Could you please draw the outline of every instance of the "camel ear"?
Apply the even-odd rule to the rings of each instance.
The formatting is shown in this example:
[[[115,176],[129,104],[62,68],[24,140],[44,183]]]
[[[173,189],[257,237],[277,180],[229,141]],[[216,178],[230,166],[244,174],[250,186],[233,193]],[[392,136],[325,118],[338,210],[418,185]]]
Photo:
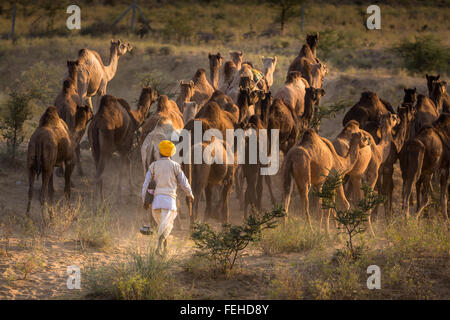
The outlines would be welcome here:
[[[243,52],[241,51],[239,51],[239,55],[242,56],[243,54]]]
[[[318,40],[319,37],[319,32],[316,32],[316,36]]]
[[[277,61],[277,56],[274,56],[273,58],[273,62],[276,63]]]
[[[194,82],[191,80],[190,79],[189,85],[192,87],[194,87]]]
[[[324,96],[326,93],[324,89],[320,89],[321,96]]]
[[[117,41],[118,45],[122,45],[120,44],[122,43],[120,39]]]

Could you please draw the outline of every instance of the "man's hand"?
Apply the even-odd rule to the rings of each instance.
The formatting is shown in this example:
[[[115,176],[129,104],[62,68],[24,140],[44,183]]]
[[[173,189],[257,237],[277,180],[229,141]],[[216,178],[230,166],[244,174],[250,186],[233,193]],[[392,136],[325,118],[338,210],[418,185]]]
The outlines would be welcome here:
[[[188,201],[192,202],[193,204],[194,200],[194,196],[191,194],[187,196]]]

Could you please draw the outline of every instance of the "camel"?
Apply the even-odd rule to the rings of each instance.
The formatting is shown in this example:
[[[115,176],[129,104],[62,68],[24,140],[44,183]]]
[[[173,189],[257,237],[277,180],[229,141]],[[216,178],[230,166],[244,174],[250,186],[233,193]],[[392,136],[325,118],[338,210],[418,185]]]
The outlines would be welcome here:
[[[68,72],[68,76],[63,82],[63,87],[61,91],[58,95],[55,100],[55,105],[57,109],[59,115],[66,123],[70,131],[74,128],[75,124],[75,120],[76,106],[81,105],[78,94],[77,87],[77,78],[78,74],[79,62],[77,61],[67,61]]]
[[[219,77],[219,90],[224,91],[222,92],[227,92],[230,85],[233,80],[235,75],[239,70],[233,61],[228,61],[223,64],[223,66],[220,70]]]
[[[273,76],[276,66],[277,61],[277,57],[275,55],[272,59],[272,57],[266,57],[262,56],[263,70],[264,78],[266,79],[268,87],[270,88],[273,84]]]
[[[229,209],[228,202],[234,180],[235,168],[234,162],[230,163],[226,162],[227,153],[224,141],[213,137],[212,142],[200,142],[201,146],[202,154],[206,148],[211,148],[212,152],[208,156],[207,161],[202,161],[202,164],[194,164],[192,160],[190,164],[184,164],[183,168],[187,176],[192,187],[192,191],[195,198],[192,207],[193,212],[189,212],[191,225],[196,222],[198,214],[198,207],[202,193],[205,192],[206,204],[204,215],[204,222],[213,217],[217,218],[223,223],[229,223]],[[220,199],[217,203],[215,209],[213,206],[212,193],[215,186],[221,187],[221,194]],[[221,164],[216,162],[214,158],[220,155],[215,153],[221,151],[223,159]],[[193,144],[191,151],[192,158],[195,151],[199,146]],[[214,216],[213,212],[217,213]]]
[[[242,51],[230,51],[229,53],[231,58],[237,69],[238,70],[240,70],[242,66],[243,56],[243,55]]]
[[[219,89],[219,76],[220,70],[223,60],[223,59],[220,53],[218,53],[215,55],[210,53],[208,54],[210,69],[210,75],[211,83],[214,89],[217,90]]]
[[[184,109],[185,103],[190,102],[194,94],[194,83],[191,79],[188,83],[182,80],[180,82],[180,92],[176,100],[176,103],[181,113],[182,111],[183,113]]]
[[[394,129],[395,133],[392,138],[392,142],[389,155],[383,165],[381,178],[382,182],[381,188],[378,188],[385,199],[384,207],[385,213],[385,218],[390,217],[392,212],[392,198],[394,187],[393,175],[395,162],[398,160],[403,149],[404,144],[409,140],[410,128],[414,120],[415,110],[413,103],[403,103],[397,110],[397,114],[400,118],[400,122]]]
[[[440,75],[434,76],[426,74],[427,84],[430,99],[431,98],[432,98],[433,87],[433,83],[438,81],[440,77]],[[442,102],[442,111],[447,113],[450,112],[450,98],[448,94],[445,89],[445,92],[443,93]],[[444,84],[444,88],[446,84],[446,82],[445,81]]]
[[[196,102],[186,102],[183,114],[183,123],[186,123],[194,119],[196,114],[197,114],[197,110],[198,106]]]
[[[372,121],[377,121],[379,115],[383,114],[387,114],[388,112],[395,113],[391,105],[387,102],[379,98],[377,94],[371,91],[367,91],[362,93],[360,99],[345,115],[343,119],[343,127],[351,120],[356,120],[359,124],[361,128],[365,126],[367,122]]]
[[[96,51],[84,48],[79,51],[78,55],[79,67],[77,87],[80,101],[81,104],[85,104],[87,99],[87,104],[93,109],[91,98],[96,95],[102,96],[106,94],[107,86],[109,82],[115,76],[120,56],[121,56],[132,50],[132,46],[128,43],[120,40],[115,41],[111,39],[109,64],[105,66],[100,56]]]
[[[262,176],[260,173],[261,163],[251,164],[249,160],[249,145],[250,141],[248,137],[245,138],[245,163],[241,166],[244,178],[245,178],[247,187],[245,191],[243,210],[244,208],[244,218],[247,219],[248,215],[248,206],[255,208],[261,209],[263,186],[263,179],[265,178],[273,206],[274,204],[275,206],[276,200],[272,190],[270,176]],[[247,119],[247,121],[241,123],[240,126],[245,131],[253,129],[256,134],[256,139],[255,141],[258,148],[259,146],[259,129],[265,129],[264,124],[258,115],[253,115]],[[237,180],[240,177],[236,177]]]
[[[71,186],[70,178],[74,165],[74,151],[68,127],[64,121],[59,116],[55,106],[49,106],[39,120],[39,125],[31,136],[28,146],[27,157],[27,169],[29,184],[27,209],[26,213],[29,215],[31,203],[33,195],[33,186],[35,178],[42,174],[42,186],[40,196],[40,201],[42,206],[44,205],[48,194],[52,203],[53,201],[54,190],[53,185],[53,170],[56,166],[60,166],[64,163],[65,169],[64,173],[65,177],[65,185],[64,192],[67,200],[70,200]]]
[[[120,196],[123,166],[126,166],[128,170],[128,179],[130,187],[132,186],[131,177],[131,167],[130,154],[137,129],[144,121],[149,111],[152,100],[154,97],[154,90],[149,87],[144,87],[141,92],[136,110],[132,110],[125,100],[109,95],[102,96],[99,109],[90,124],[88,130],[88,136],[93,158],[96,166],[96,184],[103,201],[103,187],[102,174],[114,151],[118,151],[120,155],[122,165],[119,170],[118,196]]]
[[[403,151],[400,156],[400,163],[403,180],[402,204],[406,219],[409,220],[409,206],[412,189],[412,184],[416,185],[417,204],[416,219],[418,219],[425,208],[429,205],[430,200],[431,182],[432,176],[438,168],[440,174],[441,200],[441,206],[444,219],[448,222],[447,205],[448,180],[450,156],[450,113],[442,113],[431,125],[427,125],[422,128],[413,139],[406,143]]]
[[[414,104],[417,100],[417,89],[415,88],[404,88],[404,95],[403,104]]]
[[[237,104],[239,108],[239,122],[243,121],[248,117],[256,113],[255,106],[256,104],[263,99],[264,99],[265,95],[262,90],[254,89],[252,87],[254,81],[247,77],[242,77],[241,80],[239,93],[237,101]]]
[[[315,33],[317,34],[307,35],[306,42],[302,47],[297,57],[291,63],[288,70],[288,75],[292,71],[300,71],[303,75],[302,64],[302,59],[306,59],[310,64],[314,64],[319,62],[316,57],[316,53],[318,45],[319,37],[319,32]]]
[[[302,71],[302,75],[306,80],[311,87],[318,88],[322,88],[323,84],[323,80],[325,76],[328,72],[328,68],[325,64],[321,63],[312,64],[306,63],[304,67],[304,71]]]
[[[164,123],[170,121],[172,122],[175,128],[179,129],[183,128],[184,124],[183,119],[183,115],[178,108],[175,102],[171,100],[165,95],[159,95],[153,89],[149,88],[151,91],[151,103],[153,103],[156,99],[158,103],[156,111],[143,123],[142,128],[142,132],[140,138],[140,144],[142,144],[148,134],[156,127],[158,123]]]
[[[238,103],[237,100],[238,98],[241,85],[241,79],[244,78],[248,78],[253,80],[253,75],[252,68],[249,64],[245,63],[243,63],[241,69],[236,72],[235,73],[233,78],[228,88],[225,92],[225,94],[229,96],[233,101],[236,105]],[[253,86],[253,88],[257,87]]]
[[[350,145],[348,152],[345,156],[340,156],[336,151],[332,144],[328,139],[321,137],[312,129],[309,129],[304,132],[302,140],[296,146],[289,150],[283,162],[282,168],[283,182],[283,200],[286,212],[288,213],[293,184],[290,177],[293,177],[300,195],[301,208],[306,214],[309,226],[312,229],[308,196],[310,190],[313,185],[319,191],[331,169],[342,174],[346,174],[354,165],[357,161],[360,149],[370,145],[370,141],[367,135],[360,132],[352,134]],[[342,185],[337,189],[337,195],[344,208],[348,209],[350,206],[345,196]],[[313,197],[314,211],[317,211],[319,198]],[[329,230],[329,224],[327,221],[327,233]]]
[[[423,126],[429,125],[439,117],[439,113],[435,104],[431,99],[422,94],[419,94],[416,105],[416,113],[414,123],[412,130],[411,137],[414,137],[420,130]]]
[[[197,103],[200,110],[208,101],[214,92],[214,88],[210,85],[206,77],[205,69],[199,68],[192,79],[194,83],[194,93],[192,97],[191,96],[191,100]]]
[[[213,101],[219,104],[219,106],[223,109],[225,109],[226,105],[230,104],[234,104],[233,100],[223,92],[219,90],[216,90],[211,97],[209,101]]]
[[[306,88],[310,87],[304,78],[302,78],[301,73],[297,71],[292,71],[287,76],[285,84],[275,93],[274,97],[279,98],[295,113],[297,117],[301,117],[304,112],[304,99]]]

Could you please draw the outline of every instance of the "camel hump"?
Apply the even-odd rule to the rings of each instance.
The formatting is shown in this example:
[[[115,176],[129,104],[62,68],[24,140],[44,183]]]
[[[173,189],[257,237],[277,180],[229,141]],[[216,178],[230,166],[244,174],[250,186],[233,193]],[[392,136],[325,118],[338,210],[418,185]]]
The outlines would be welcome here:
[[[60,123],[60,119],[57,110],[58,109],[54,106],[49,106],[41,117],[39,122],[39,126],[55,126],[59,124]]]
[[[121,98],[116,98],[116,99],[126,110],[126,111],[130,112],[131,110],[131,108],[127,101]]]
[[[293,83],[298,80],[301,79],[302,75],[303,74],[299,71],[290,71],[287,76],[286,79],[286,84]]]
[[[101,99],[99,108],[98,113],[99,113],[105,109],[111,106],[117,101],[116,97],[106,94],[108,95],[104,95]]]
[[[201,81],[205,79],[206,79],[205,71],[206,73],[205,69],[201,68],[199,68],[196,72],[193,78],[191,79],[195,82],[193,83],[198,83],[196,82]]]
[[[63,85],[63,90],[66,94],[72,87],[73,85],[74,84],[72,79],[68,78],[64,80]]]

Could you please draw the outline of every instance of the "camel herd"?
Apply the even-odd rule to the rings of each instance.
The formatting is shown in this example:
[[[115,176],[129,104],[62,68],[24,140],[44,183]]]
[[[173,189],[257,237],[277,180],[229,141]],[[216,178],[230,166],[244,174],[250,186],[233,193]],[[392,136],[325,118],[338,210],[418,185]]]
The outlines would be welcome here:
[[[271,88],[278,57],[261,57],[263,71],[257,70],[252,62],[243,61],[243,52],[230,52],[230,60],[225,61],[220,53],[208,55],[211,76],[208,81],[205,69],[199,68],[190,81],[179,81],[179,96],[174,101],[150,87],[143,87],[136,108],[132,108],[125,100],[106,93],[107,84],[115,75],[120,57],[132,49],[129,43],[111,40],[109,64],[105,66],[97,52],[87,49],[80,49],[77,61],[67,61],[68,72],[54,106],[47,108],[29,142],[27,162],[29,181],[28,214],[33,192],[35,176],[42,175],[41,205],[53,197],[53,173],[55,166],[60,168],[54,173],[65,174],[65,196],[70,199],[71,177],[74,166],[83,175],[80,158],[80,141],[86,130],[95,166],[96,191],[103,197],[102,173],[115,151],[119,154],[121,161],[117,190],[118,196],[121,190],[123,172],[127,171],[130,188],[132,163],[130,156],[136,145],[140,148],[144,174],[151,163],[159,158],[158,143],[165,139],[170,139],[184,129],[192,132],[196,123],[201,122],[203,132],[214,128],[226,135],[228,129],[279,130],[279,148],[284,156],[282,167],[282,202],[287,213],[295,184],[300,197],[301,212],[305,214],[312,229],[311,214],[319,215],[319,199],[310,195],[312,188],[320,189],[331,169],[346,175],[345,184],[338,188],[337,195],[340,205],[347,209],[363,197],[361,187],[364,182],[385,196],[385,217],[392,216],[393,175],[394,165],[399,159],[403,180],[402,204],[405,216],[409,216],[412,186],[416,185],[417,203],[416,218],[429,206],[433,175],[439,178],[442,214],[448,220],[447,209],[448,177],[450,154],[450,100],[446,90],[446,81],[439,81],[439,76],[426,76],[428,95],[418,94],[416,89],[404,89],[404,101],[396,110],[372,91],[363,92],[359,100],[344,116],[342,129],[333,141],[321,137],[315,129],[310,128],[315,111],[325,93],[322,85],[329,68],[316,57],[320,34],[307,35],[305,43],[287,71],[285,83],[272,95]],[[183,164],[183,169],[190,180],[195,200],[192,206],[191,222],[198,220],[198,206],[204,194],[206,203],[203,219],[214,218],[229,223],[229,196],[234,186],[246,218],[250,207],[261,209],[263,184],[267,184],[272,203],[278,202],[273,192],[270,176],[259,175],[261,163],[249,164],[207,162],[196,164]],[[226,149],[226,142],[219,139],[212,139],[199,145],[192,144],[192,150],[214,147]],[[101,98],[95,114],[91,99],[95,94]],[[156,111],[150,114],[150,106],[156,102]],[[373,233],[369,215],[369,226]]]

